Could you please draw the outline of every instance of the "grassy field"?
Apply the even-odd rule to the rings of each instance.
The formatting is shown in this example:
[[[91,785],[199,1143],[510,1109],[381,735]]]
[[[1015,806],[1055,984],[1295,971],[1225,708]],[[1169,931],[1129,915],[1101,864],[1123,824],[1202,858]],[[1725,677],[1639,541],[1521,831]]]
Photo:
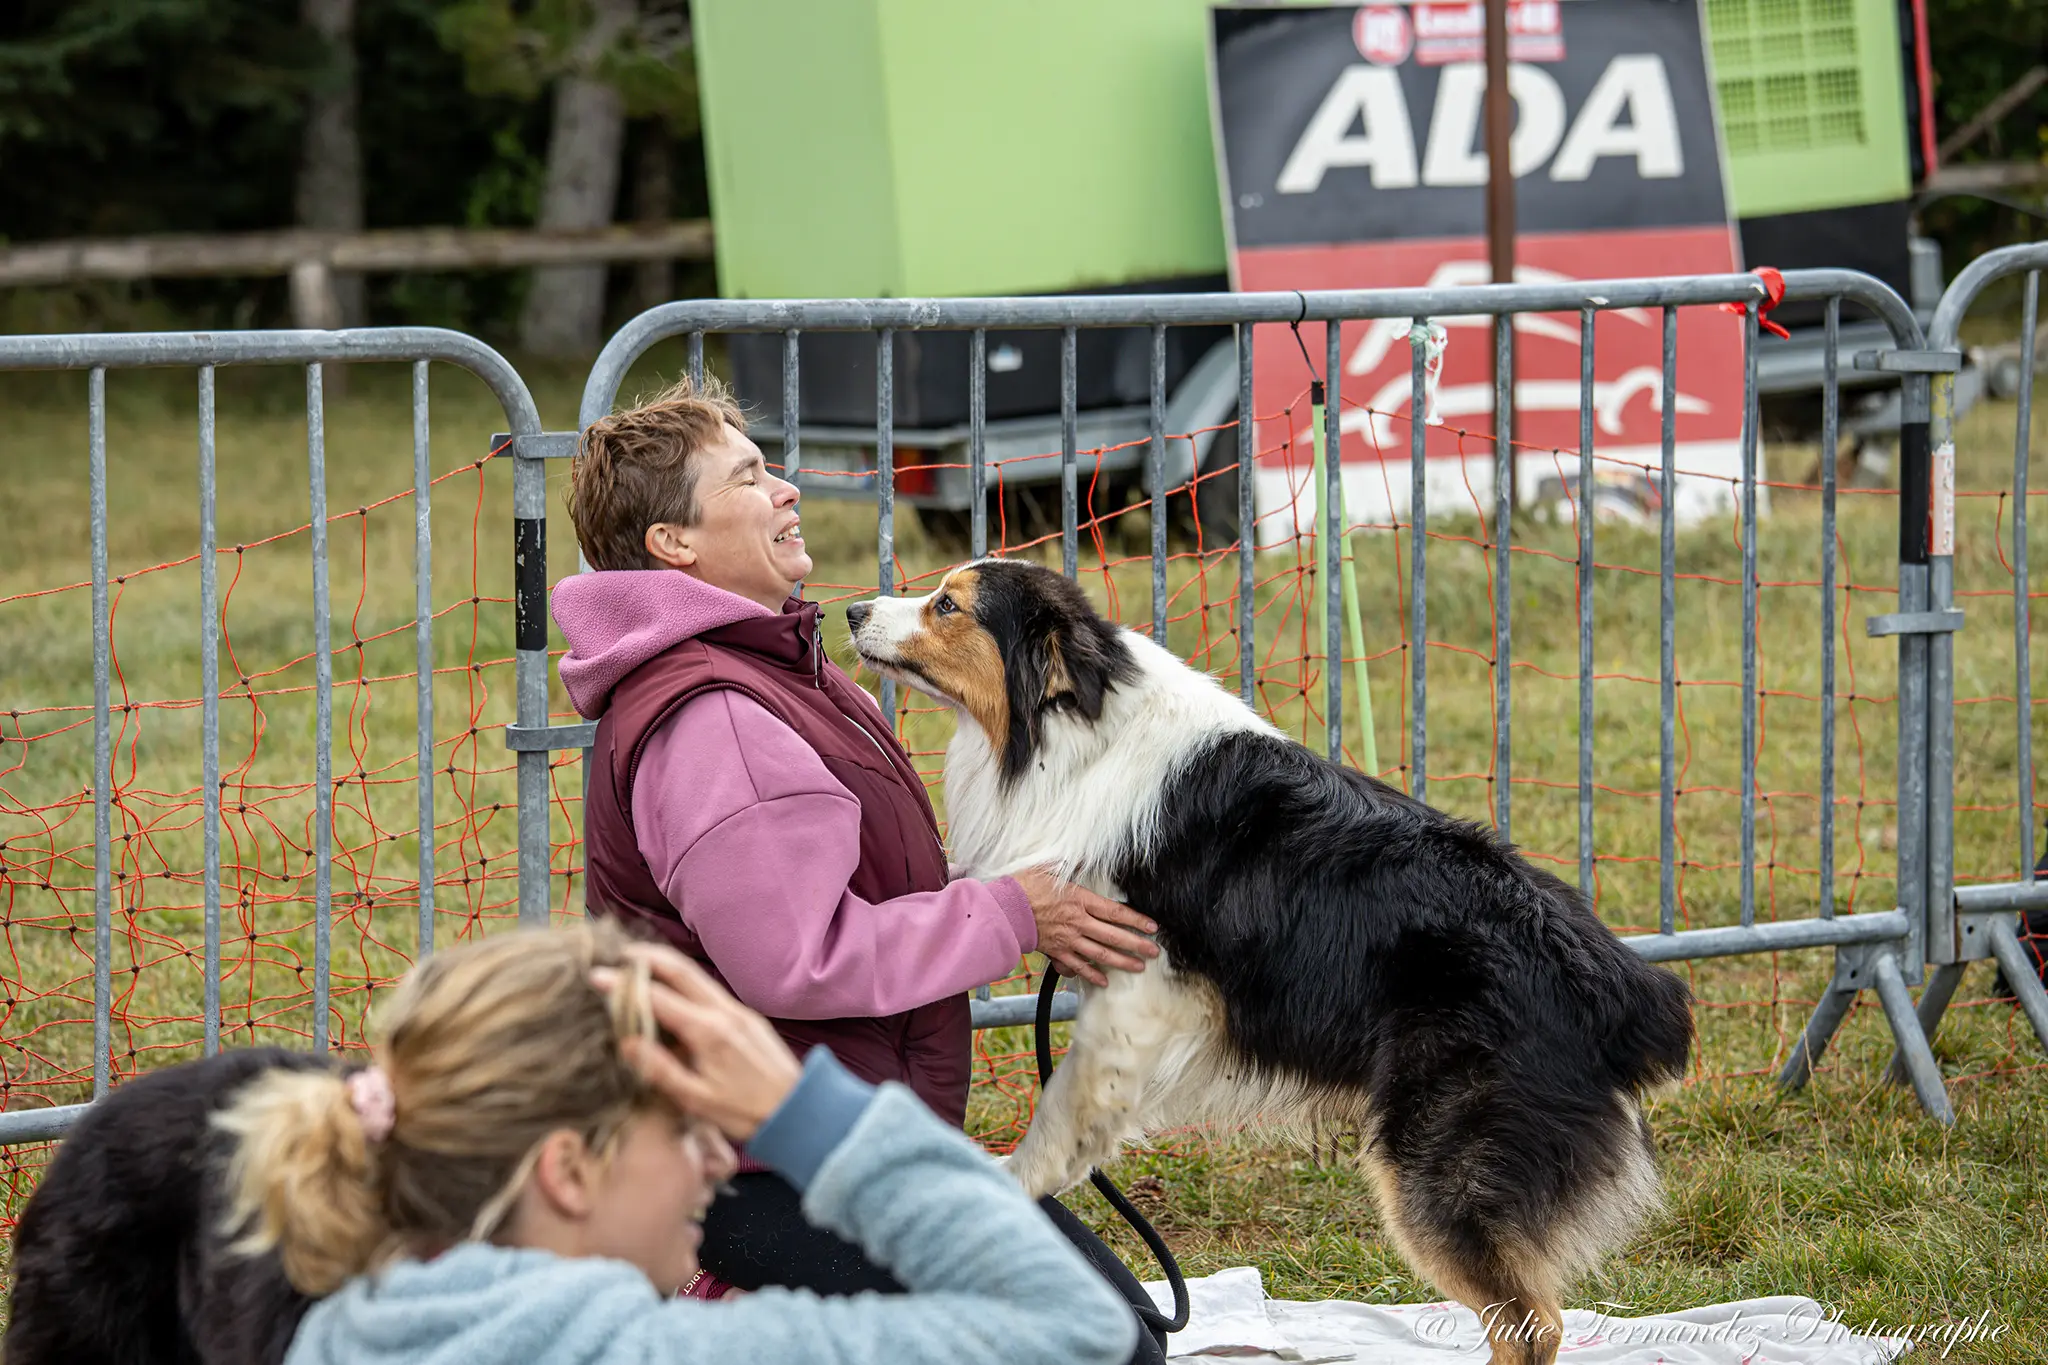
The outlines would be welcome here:
[[[1938,1044],[1960,1119],[1944,1131],[1878,1081],[1889,1043],[1876,1010],[1860,1006],[1809,1091],[1783,1097],[1768,1082],[1827,975],[1824,953],[1691,965],[1702,1039],[1696,1078],[1653,1111],[1670,1195],[1666,1212],[1574,1296],[1651,1311],[1770,1293],[1810,1293],[1855,1322],[1915,1323],[1990,1314],[2010,1331],[1950,1358],[2002,1362],[2048,1359],[2041,1167],[2048,1089],[2038,1048],[1976,968]],[[88,548],[83,377],[0,375],[0,527],[0,875],[7,929],[0,947],[0,1095],[16,1106],[80,1099],[91,1074],[91,616]],[[189,373],[111,376],[108,455],[116,678],[115,1069],[123,1074],[195,1053],[202,973],[198,570],[194,400]],[[289,373],[221,375],[219,569],[223,599],[224,1029],[230,1043],[307,1036],[312,1018],[312,626],[302,384]],[[411,442],[402,369],[357,367],[327,409],[335,702],[334,1036],[354,1042],[378,984],[401,972],[416,946]],[[1486,528],[1476,517],[1432,523],[1428,552],[1431,799],[1490,819],[1497,782],[1510,781],[1515,839],[1569,878],[1576,870],[1578,709],[1575,549],[1569,528],[1516,527],[1512,587],[1496,593]],[[480,384],[449,372],[434,380],[436,931],[442,942],[506,923],[513,894],[510,763],[497,729],[510,719],[509,467],[476,464],[501,420]],[[1428,1298],[1381,1237],[1341,1134],[1315,1153],[1179,1134],[1120,1164],[1193,1273],[1249,1262],[1285,1297]],[[1970,621],[1957,643],[1957,865],[1966,880],[2009,879],[2018,863],[2011,575],[2012,404],[1982,406],[1959,431],[1958,581]],[[1803,918],[1820,901],[1820,511],[1815,493],[1777,486],[1761,533],[1758,918]],[[1654,534],[1601,525],[1594,588],[1597,905],[1617,930],[1655,929],[1659,915],[1657,543]],[[1729,522],[1685,532],[1678,543],[1679,923],[1732,924],[1739,912],[1740,548]],[[1862,617],[1893,609],[1897,499],[1879,490],[1840,499],[1834,907],[1841,912],[1890,908],[1895,851],[1893,647],[1864,637]],[[1316,584],[1292,551],[1259,557],[1256,640],[1263,706],[1291,731],[1322,745]],[[1405,785],[1407,534],[1367,527],[1356,535],[1381,769]],[[1174,647],[1234,681],[1236,559],[1187,551],[1170,565]],[[842,602],[874,584],[872,508],[813,498],[805,526],[819,563],[813,595]],[[1146,512],[1114,515],[1082,551],[1089,589],[1126,621],[1150,620]],[[992,1034],[973,1121],[995,1142],[1015,1131],[1027,1034]],[[1513,761],[1495,771],[1491,657],[1496,600],[1512,613]],[[571,821],[581,783],[574,765],[557,769],[557,905],[579,906]],[[950,720],[916,703],[902,717],[906,740],[935,778]],[[906,519],[898,538],[905,583],[928,582],[945,560]],[[531,370],[549,427],[574,423],[575,378]],[[1806,482],[1815,452],[1774,443],[1767,474],[1781,486]],[[553,576],[576,567],[564,518],[549,548]],[[15,1153],[17,1198],[42,1158]],[[2048,442],[2048,417],[2036,403],[2036,449]],[[641,381],[677,361],[657,353]]]

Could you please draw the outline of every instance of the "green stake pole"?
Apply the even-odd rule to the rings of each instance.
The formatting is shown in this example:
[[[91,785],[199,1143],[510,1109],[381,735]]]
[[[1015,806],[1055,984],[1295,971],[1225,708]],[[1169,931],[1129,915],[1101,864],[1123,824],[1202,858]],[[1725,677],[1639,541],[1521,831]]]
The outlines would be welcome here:
[[[1368,665],[1364,643],[1361,610],[1349,530],[1345,531],[1338,549],[1341,596],[1354,663],[1355,689],[1362,733],[1360,755],[1362,771],[1375,776],[1379,770]],[[1313,468],[1312,479],[1319,498],[1326,486],[1324,474],[1325,451],[1323,406],[1319,404],[1312,406]],[[1340,468],[1337,482],[1340,526],[1349,526]],[[1326,596],[1317,594],[1324,626],[1319,638],[1327,639]],[[1330,659],[1327,666],[1338,667],[1340,661]]]

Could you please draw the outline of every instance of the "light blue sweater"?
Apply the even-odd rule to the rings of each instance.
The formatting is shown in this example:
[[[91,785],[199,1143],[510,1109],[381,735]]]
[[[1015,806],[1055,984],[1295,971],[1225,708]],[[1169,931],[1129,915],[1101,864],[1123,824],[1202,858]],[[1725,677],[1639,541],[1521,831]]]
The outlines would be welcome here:
[[[661,1299],[639,1269],[623,1262],[464,1243],[430,1261],[403,1260],[351,1282],[310,1310],[294,1340],[285,1365],[659,1365],[744,1360],[764,1365],[833,1364],[952,1365],[977,1359],[1027,1365],[1121,1365],[1136,1343],[1134,1314],[1010,1179],[974,1144],[936,1119],[910,1091],[894,1083],[873,1091],[818,1049],[808,1058],[802,1082],[748,1148],[803,1192],[802,1210],[812,1222],[858,1244],[908,1288],[908,1294],[829,1297],[771,1287],[732,1302]]]

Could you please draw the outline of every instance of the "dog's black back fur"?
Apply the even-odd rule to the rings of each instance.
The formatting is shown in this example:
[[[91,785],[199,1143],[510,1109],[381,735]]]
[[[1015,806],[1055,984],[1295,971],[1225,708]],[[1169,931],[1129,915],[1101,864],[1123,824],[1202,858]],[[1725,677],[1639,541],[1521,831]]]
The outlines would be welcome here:
[[[326,1068],[326,1059],[270,1048],[235,1051],[151,1073],[124,1084],[86,1112],[67,1136],[17,1224],[10,1319],[0,1354],[7,1365],[279,1365],[310,1301],[288,1284],[274,1255],[248,1257],[232,1252],[221,1226],[229,1204],[222,1180],[228,1140],[210,1121],[238,1088],[270,1068]]]
[[[1571,1199],[1582,1179],[1612,1177],[1614,1098],[1681,1075],[1693,1035],[1688,988],[1679,977],[1643,962],[1602,925],[1575,889],[1523,859],[1488,829],[1450,816],[1275,735],[1243,732],[1223,735],[1194,753],[1165,788],[1157,840],[1113,872],[1128,901],[1160,924],[1160,941],[1178,968],[1208,978],[1222,995],[1231,1041],[1253,1063],[1315,1084],[1364,1092],[1375,1116],[1374,1139],[1403,1171],[1437,1174],[1436,1188],[1458,1187],[1474,1149],[1485,1151],[1491,1193],[1483,1218],[1533,1225]]]

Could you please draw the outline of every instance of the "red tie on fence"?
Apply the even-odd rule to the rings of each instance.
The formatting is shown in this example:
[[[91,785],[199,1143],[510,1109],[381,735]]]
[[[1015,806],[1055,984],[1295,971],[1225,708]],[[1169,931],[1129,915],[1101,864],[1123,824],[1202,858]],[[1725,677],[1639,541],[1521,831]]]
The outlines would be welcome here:
[[[1770,319],[1768,314],[1784,300],[1785,283],[1781,272],[1773,267],[1754,267],[1749,273],[1758,277],[1765,287],[1767,297],[1756,307],[1759,328],[1781,338],[1789,339],[1790,333],[1784,326]],[[1748,311],[1749,304],[1732,302],[1719,305],[1723,311],[1741,315]]]

